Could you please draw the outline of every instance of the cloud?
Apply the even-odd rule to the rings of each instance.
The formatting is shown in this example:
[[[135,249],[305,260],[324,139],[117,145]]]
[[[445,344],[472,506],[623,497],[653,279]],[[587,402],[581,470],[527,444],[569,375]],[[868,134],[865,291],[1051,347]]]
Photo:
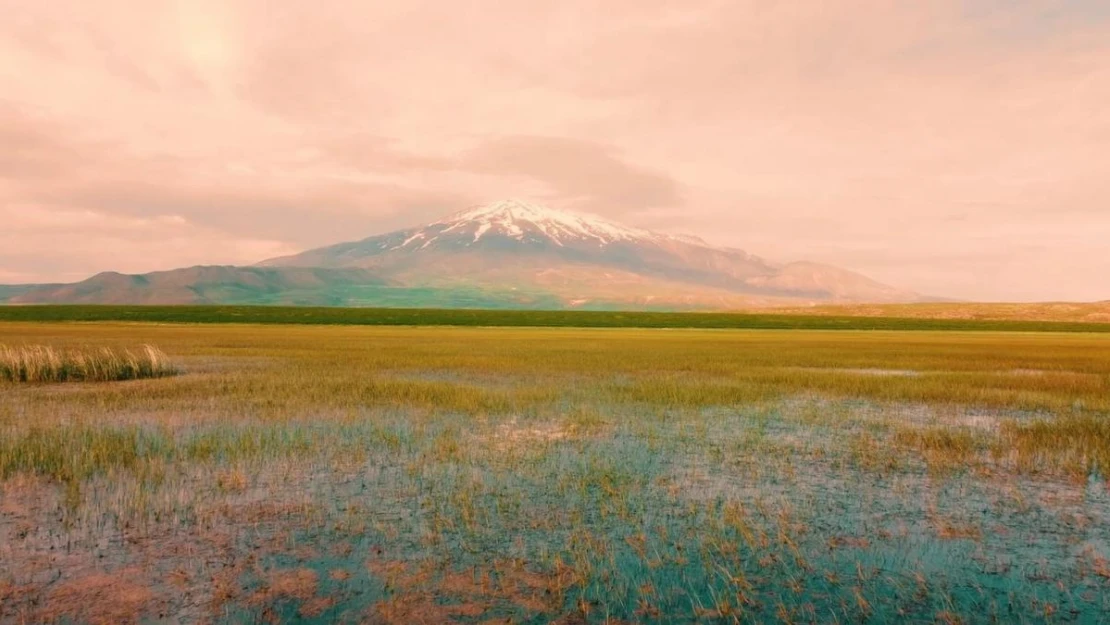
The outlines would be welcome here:
[[[528,177],[546,185],[554,196],[564,202],[581,204],[588,208],[615,210],[631,207],[645,209],[676,206],[681,203],[680,183],[663,173],[632,165],[621,159],[613,147],[582,139],[534,136],[510,136],[490,140],[464,155],[460,160],[460,167],[490,174]]]
[[[0,153],[0,200],[10,209],[32,210],[39,223],[53,215],[53,227],[65,231],[68,222],[90,236],[107,235],[108,221],[87,223],[79,216],[95,215],[120,219],[183,219],[226,237],[271,238],[299,246],[326,244],[355,233],[373,234],[384,220],[409,214],[439,215],[476,200],[463,192],[444,191],[357,176],[316,175],[322,169],[333,171],[339,164],[363,173],[380,168],[393,175],[398,167],[422,169],[439,162],[390,150],[388,142],[374,141],[331,143],[326,150],[304,147],[308,156],[280,164],[285,174],[276,180],[268,171],[233,167],[234,163],[200,164],[173,154],[142,154],[89,136],[73,125],[54,124],[12,107],[0,108],[0,138],[8,148]],[[17,231],[23,221],[8,220],[9,232]],[[139,239],[150,236],[136,230]]]
[[[0,2],[0,206],[36,217],[0,234],[23,252],[0,257],[0,275],[46,280],[82,273],[94,264],[139,269],[268,253],[268,246],[302,248],[415,224],[484,200],[517,195],[619,218],[633,225],[685,231],[777,259],[809,258],[846,266],[911,289],[972,298],[1088,298],[1101,289],[1110,210],[1110,10],[1090,0],[896,2],[891,0],[765,2],[757,1],[572,0],[508,3],[485,0],[346,3],[244,0]],[[46,247],[52,234],[68,243],[37,264],[29,240]],[[180,246],[150,244],[155,235]]]
[[[0,219],[6,226],[0,234],[0,267],[18,282],[77,281],[106,270],[138,272],[202,264],[251,264],[262,258],[289,253],[295,249],[282,241],[251,237],[233,237],[220,231],[196,225],[179,216],[155,217],[122,217],[81,209],[68,210],[42,209],[25,205],[5,205],[0,208]]]
[[[66,130],[63,126],[27,113],[12,105],[0,101],[0,144],[3,148],[0,152],[0,179],[12,181],[36,181],[44,179],[55,179],[72,170],[80,156],[78,151],[81,147],[65,139]]]

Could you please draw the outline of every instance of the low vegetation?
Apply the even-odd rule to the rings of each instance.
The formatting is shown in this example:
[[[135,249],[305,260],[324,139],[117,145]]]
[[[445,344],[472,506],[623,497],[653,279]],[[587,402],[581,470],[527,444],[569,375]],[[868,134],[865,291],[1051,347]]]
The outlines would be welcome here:
[[[571,310],[495,310],[477,309],[296,307],[276,306],[152,306],[62,305],[0,306],[0,321],[22,321],[26,322],[117,321],[165,323],[208,323],[397,326],[571,327],[588,328],[675,328],[817,330],[958,331],[1061,332],[1110,332],[1110,317],[1022,317],[1007,313],[1000,320],[988,316],[931,315],[929,305],[883,308],[875,314],[857,309],[831,307],[754,313],[688,312],[646,312]]]
[[[104,323],[0,323],[0,342],[49,346],[56,351],[122,349],[137,338],[163,347],[187,374],[132,384],[10,385],[0,396],[0,622],[142,621],[169,615],[183,622],[494,622],[1027,623],[1094,622],[1110,611],[1110,491],[1105,480],[1110,444],[1110,336],[1100,334],[371,327]]]
[[[0,382],[35,383],[116,381],[163,377],[175,374],[176,370],[162,350],[147,344],[137,350],[120,350],[104,347],[93,349],[66,349],[60,350],[50,346],[38,345],[13,347],[0,345]]]

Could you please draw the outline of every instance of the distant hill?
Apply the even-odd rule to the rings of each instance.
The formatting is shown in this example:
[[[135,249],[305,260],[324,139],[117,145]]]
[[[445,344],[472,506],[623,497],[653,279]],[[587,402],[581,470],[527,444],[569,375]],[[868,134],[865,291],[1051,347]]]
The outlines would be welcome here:
[[[277,269],[253,267],[199,266],[175,270],[136,275],[105,272],[75,284],[38,286],[18,292],[8,298],[9,303],[136,304],[276,303],[315,305],[341,304],[333,293],[346,287],[383,285],[384,281],[368,271],[356,269],[339,270],[312,268],[291,268]]]
[[[512,199],[471,208],[433,223],[264,261],[255,267],[204,266],[136,275],[103,273],[76,284],[5,288],[0,297],[9,303],[162,304],[273,304],[359,306],[700,310],[863,302],[884,303],[924,301],[924,297],[877,282],[852,271],[811,262],[775,263],[740,250],[712,246],[695,237],[662,234],[634,228],[589,215],[560,211]]]
[[[4,303],[12,298],[20,295],[38,287],[40,285],[12,285],[8,286],[4,285],[0,285],[0,303]]]

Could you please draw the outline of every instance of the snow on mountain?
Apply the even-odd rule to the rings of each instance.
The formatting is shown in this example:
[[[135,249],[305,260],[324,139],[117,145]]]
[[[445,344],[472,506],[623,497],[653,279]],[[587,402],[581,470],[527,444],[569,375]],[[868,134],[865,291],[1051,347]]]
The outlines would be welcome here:
[[[522,240],[529,233],[543,236],[560,245],[569,240],[592,240],[603,246],[619,241],[649,240],[658,237],[651,232],[628,227],[593,216],[554,209],[514,199],[510,199],[470,208],[430,225],[445,226],[440,234],[446,234],[462,230],[473,230],[475,243],[488,234],[498,234]]]
[[[672,237],[622,225],[596,216],[555,209],[515,199],[509,199],[472,207],[440,220],[415,229],[403,231],[406,236],[388,247],[389,251],[403,250],[412,251],[424,250],[448,244],[455,248],[475,246],[491,239],[509,239],[524,244],[549,244],[558,247],[586,245],[603,248],[614,244],[657,243],[668,241],[681,241],[686,244],[707,245],[695,237]]]

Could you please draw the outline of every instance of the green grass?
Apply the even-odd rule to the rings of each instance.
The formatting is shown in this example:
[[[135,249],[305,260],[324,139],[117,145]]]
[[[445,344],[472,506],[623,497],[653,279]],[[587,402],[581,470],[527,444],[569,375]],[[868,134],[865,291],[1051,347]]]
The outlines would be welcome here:
[[[0,321],[126,321],[164,323],[232,323],[322,325],[556,327],[750,329],[830,330],[977,331],[1044,332],[1110,332],[1110,323],[967,319],[944,319],[790,314],[692,313],[650,312],[441,309],[293,307],[265,306],[75,306],[0,306]]]
[[[0,479],[23,473],[40,475],[65,483],[79,481],[114,469],[135,468],[139,462],[151,458],[153,450],[165,447],[158,439],[143,435],[137,428],[109,428],[87,427],[63,428],[38,428],[32,427],[15,434],[10,434],[0,439]]]

